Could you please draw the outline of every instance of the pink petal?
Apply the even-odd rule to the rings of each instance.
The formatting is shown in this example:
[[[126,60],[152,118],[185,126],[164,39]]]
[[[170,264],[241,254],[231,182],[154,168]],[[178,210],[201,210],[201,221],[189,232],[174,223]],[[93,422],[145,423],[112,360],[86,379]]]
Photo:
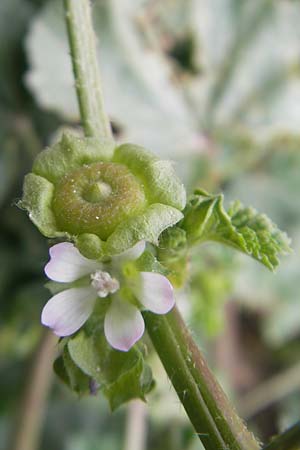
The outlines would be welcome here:
[[[88,259],[81,255],[79,251],[72,243],[65,242],[54,245],[50,249],[50,260],[45,267],[45,273],[49,279],[59,282],[72,282],[102,267],[101,264],[96,261]]]
[[[104,329],[107,340],[113,348],[123,351],[127,351],[140,339],[144,332],[145,327],[143,318],[139,310],[133,305],[116,297],[115,296],[105,316]]]
[[[131,248],[117,255],[112,257],[112,260],[118,263],[126,261],[135,260],[139,258],[143,253],[145,251],[145,247],[146,245],[145,241],[140,241],[137,243]]]
[[[59,336],[69,336],[78,330],[85,322],[92,313],[97,296],[94,290],[90,287],[84,287],[82,288],[71,288],[54,295],[47,303],[43,309],[41,319],[42,324],[52,329],[55,334]]]
[[[134,293],[139,301],[146,309],[151,311],[157,314],[164,314],[170,311],[173,307],[175,303],[175,300],[173,292],[173,288],[171,284],[167,278],[161,274],[149,272],[140,272],[139,277],[139,281],[137,285],[134,289]]]

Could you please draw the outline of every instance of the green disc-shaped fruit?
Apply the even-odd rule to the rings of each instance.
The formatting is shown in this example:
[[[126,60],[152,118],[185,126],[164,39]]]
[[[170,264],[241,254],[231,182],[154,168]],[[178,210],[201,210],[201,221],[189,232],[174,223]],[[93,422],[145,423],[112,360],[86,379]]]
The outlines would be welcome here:
[[[53,209],[59,228],[75,235],[82,233],[92,233],[105,240],[111,235],[118,225],[141,212],[145,209],[147,203],[141,182],[132,174],[126,166],[114,163],[99,162],[84,166],[64,176],[56,186],[53,199]]]
[[[32,172],[25,177],[23,197],[19,205],[28,211],[30,218],[45,236],[53,238],[57,237],[74,241],[85,256],[95,259],[108,255],[117,254],[131,247],[140,240],[145,240],[154,244],[158,244],[158,238],[162,231],[178,222],[183,217],[181,211],[185,205],[186,199],[184,187],[175,174],[172,164],[168,161],[162,161],[150,152],[138,146],[126,144],[116,147],[112,141],[102,141],[92,138],[78,138],[69,133],[63,136],[60,142],[40,153],[34,163]]]

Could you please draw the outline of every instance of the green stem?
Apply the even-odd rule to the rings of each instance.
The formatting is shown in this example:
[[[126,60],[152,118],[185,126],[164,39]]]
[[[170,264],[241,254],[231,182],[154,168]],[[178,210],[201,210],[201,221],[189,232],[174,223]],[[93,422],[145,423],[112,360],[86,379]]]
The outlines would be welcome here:
[[[112,139],[112,134],[109,120],[105,111],[99,69],[97,61],[96,44],[95,36],[92,24],[91,8],[89,0],[64,0],[64,4],[68,34],[74,75],[78,101],[85,134],[87,136]]]
[[[260,446],[253,436],[247,429],[230,404],[222,389],[210,371],[200,351],[193,340],[177,309],[175,308],[165,316],[159,316],[145,311],[144,316],[148,333],[175,389],[200,439],[207,450],[258,450]]]
[[[263,448],[263,450],[299,450],[300,448],[300,422],[298,422],[295,424],[286,431],[277,437],[268,445]]]

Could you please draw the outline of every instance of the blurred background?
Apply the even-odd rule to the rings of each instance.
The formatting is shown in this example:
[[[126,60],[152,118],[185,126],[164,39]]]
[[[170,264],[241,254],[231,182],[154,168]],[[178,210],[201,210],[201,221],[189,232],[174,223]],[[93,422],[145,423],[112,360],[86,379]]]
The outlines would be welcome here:
[[[263,443],[299,419],[300,389],[300,256],[300,9],[298,0],[93,0],[94,25],[99,39],[99,52],[106,104],[117,140],[143,145],[164,158],[172,159],[189,192],[197,186],[215,193],[224,192],[227,205],[236,198],[266,214],[292,237],[293,254],[285,258],[275,275],[248,258],[216,244],[203,245],[193,254],[189,286],[178,293],[178,303],[210,365],[240,413]],[[48,244],[14,203],[20,198],[23,176],[30,170],[34,157],[40,150],[54,141],[65,126],[79,129],[79,119],[62,10],[62,0],[1,0],[0,5],[0,383],[0,450],[192,450],[201,449],[201,445],[193,432],[157,358],[149,350],[149,357],[158,385],[148,398],[148,408],[138,401],[111,414],[107,403],[101,396],[78,399],[52,375],[51,361],[55,353],[55,339],[40,326],[40,312],[49,295],[44,285],[43,267],[48,257]],[[32,440],[31,448],[23,447],[29,434]],[[23,448],[18,441],[22,434]]]

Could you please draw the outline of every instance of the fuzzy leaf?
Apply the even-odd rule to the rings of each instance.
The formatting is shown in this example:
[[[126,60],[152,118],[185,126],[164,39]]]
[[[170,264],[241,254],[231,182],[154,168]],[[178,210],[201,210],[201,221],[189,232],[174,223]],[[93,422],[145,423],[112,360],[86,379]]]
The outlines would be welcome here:
[[[129,352],[121,352],[113,349],[107,342],[103,332],[101,321],[97,320],[98,327],[93,326],[89,327],[94,331],[90,332],[88,325],[68,341],[68,348],[71,357],[75,364],[87,375],[93,379],[99,384],[102,391],[108,400],[113,411],[122,404],[134,398],[138,398],[145,399],[145,394],[147,394],[153,386],[153,382],[150,368],[145,364],[142,353],[136,348],[132,348]]]
[[[190,242],[217,241],[233,247],[251,256],[263,264],[271,270],[273,270],[278,266],[279,262],[278,256],[286,253],[290,251],[289,245],[290,241],[286,234],[280,231],[277,227],[266,215],[258,213],[254,208],[249,207],[245,207],[239,202],[234,202],[226,213],[223,204],[223,195],[210,195],[204,191],[199,190],[195,193],[187,207],[185,213],[185,217],[182,226],[187,232],[187,237]]]

